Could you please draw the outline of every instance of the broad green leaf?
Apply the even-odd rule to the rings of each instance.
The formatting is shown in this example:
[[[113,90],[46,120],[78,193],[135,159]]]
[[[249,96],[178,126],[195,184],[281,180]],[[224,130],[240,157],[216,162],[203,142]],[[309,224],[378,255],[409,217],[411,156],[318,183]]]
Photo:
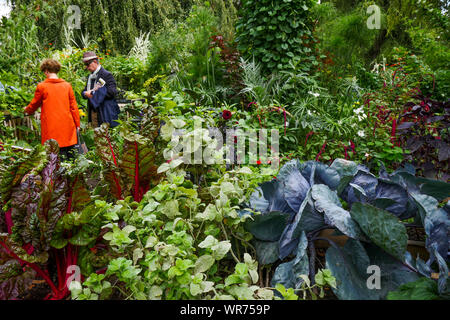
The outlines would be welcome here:
[[[195,271],[193,271],[197,274],[198,273],[205,272],[210,269],[213,264],[215,263],[215,259],[210,255],[203,255],[199,257],[199,258],[195,263]]]
[[[392,214],[386,211],[379,209],[368,204],[354,203],[351,210],[351,216],[356,221],[363,231],[365,235],[377,245],[390,254],[402,261],[406,250],[408,238],[406,231],[406,227]]]
[[[251,219],[247,219],[244,225],[247,230],[251,233],[258,239],[264,241],[277,241],[280,237],[287,225],[290,214],[275,211],[267,214],[262,214],[253,216],[253,222]]]

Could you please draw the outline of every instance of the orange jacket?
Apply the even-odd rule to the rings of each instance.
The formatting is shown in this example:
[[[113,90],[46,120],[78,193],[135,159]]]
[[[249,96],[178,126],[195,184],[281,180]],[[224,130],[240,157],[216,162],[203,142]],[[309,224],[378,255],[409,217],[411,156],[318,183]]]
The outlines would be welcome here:
[[[61,148],[77,144],[76,128],[80,126],[80,119],[79,112],[73,90],[70,84],[62,79],[46,79],[45,81],[38,84],[36,89],[34,98],[25,109],[25,113],[32,114],[41,106],[41,143],[44,144],[47,140],[52,139],[56,140]]]

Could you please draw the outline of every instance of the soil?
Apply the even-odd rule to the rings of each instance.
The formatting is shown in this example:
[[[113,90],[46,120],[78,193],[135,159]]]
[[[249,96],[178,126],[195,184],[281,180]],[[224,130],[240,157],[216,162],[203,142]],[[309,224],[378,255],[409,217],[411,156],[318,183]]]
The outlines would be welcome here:
[[[23,300],[44,300],[46,296],[50,294],[51,292],[50,288],[44,280],[34,280],[31,286],[18,297],[18,299]]]
[[[418,227],[409,226],[405,229],[407,229],[408,239],[410,240],[422,242],[425,242],[426,236],[426,234],[424,228]]]

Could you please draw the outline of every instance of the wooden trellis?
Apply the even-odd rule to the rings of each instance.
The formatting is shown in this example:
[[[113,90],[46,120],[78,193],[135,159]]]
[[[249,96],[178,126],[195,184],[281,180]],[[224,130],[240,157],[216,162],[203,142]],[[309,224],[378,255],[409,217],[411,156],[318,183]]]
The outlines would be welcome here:
[[[29,116],[25,116],[22,118],[19,117],[6,119],[3,122],[3,126],[6,128],[12,128],[13,132],[14,138],[18,140],[26,140],[26,136],[30,134],[20,129],[20,127],[25,127],[29,129],[32,133],[39,136],[40,134],[39,129],[40,131],[39,125],[35,128],[33,124],[33,118],[40,123],[40,113],[37,112],[33,115]]]

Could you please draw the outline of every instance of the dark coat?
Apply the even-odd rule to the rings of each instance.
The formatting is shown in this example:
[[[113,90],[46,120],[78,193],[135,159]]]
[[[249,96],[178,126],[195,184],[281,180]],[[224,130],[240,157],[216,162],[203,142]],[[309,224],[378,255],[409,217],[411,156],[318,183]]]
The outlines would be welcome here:
[[[98,114],[98,120],[99,124],[104,123],[109,123],[111,127],[115,127],[119,123],[114,120],[118,120],[118,114],[121,112],[117,103],[114,99],[106,99],[107,94],[107,90],[106,86],[100,88],[93,93],[93,97],[88,100],[93,108]]]
[[[94,83],[98,81],[101,77],[105,82],[106,93],[104,101],[108,104],[113,104],[107,101],[113,101],[117,104],[115,100],[115,97],[117,93],[117,89],[116,82],[112,74],[101,66],[96,79],[94,79]],[[87,82],[81,94],[83,98],[88,99],[88,121],[91,122],[92,120],[92,111],[96,111],[93,107],[91,101],[84,95],[87,90]],[[99,125],[102,123],[99,118]]]

